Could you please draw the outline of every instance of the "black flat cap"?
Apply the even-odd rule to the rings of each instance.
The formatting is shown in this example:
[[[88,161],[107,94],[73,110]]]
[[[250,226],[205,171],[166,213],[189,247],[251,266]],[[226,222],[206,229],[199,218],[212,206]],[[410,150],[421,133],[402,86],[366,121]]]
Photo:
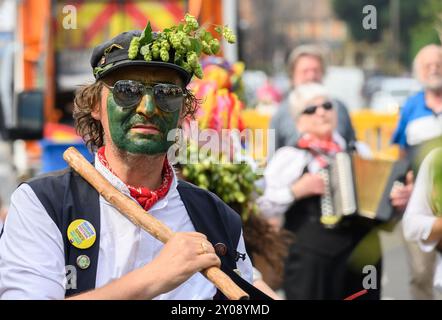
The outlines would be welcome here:
[[[173,69],[180,75],[186,85],[190,82],[192,75],[181,67],[173,63],[157,61],[150,61],[148,62],[144,60],[142,55],[139,54],[136,58],[132,60],[128,58],[128,50],[133,37],[138,37],[141,35],[141,31],[137,30],[131,30],[133,31],[123,32],[112,39],[101,44],[94,48],[90,61],[95,79],[98,80],[102,78],[106,75],[116,70],[129,66],[143,66],[165,68]],[[154,39],[157,34],[154,33]]]

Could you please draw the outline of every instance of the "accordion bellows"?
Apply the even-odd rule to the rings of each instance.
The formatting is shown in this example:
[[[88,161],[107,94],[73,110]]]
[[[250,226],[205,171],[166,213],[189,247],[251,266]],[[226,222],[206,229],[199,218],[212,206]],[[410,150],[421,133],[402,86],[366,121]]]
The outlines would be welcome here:
[[[405,161],[396,161],[377,159],[364,159],[356,155],[352,155],[342,152],[336,155],[327,168],[321,170],[320,173],[325,182],[326,190],[324,194],[321,198],[321,222],[328,227],[332,227],[338,223],[342,217],[357,214],[366,218],[387,221],[392,218],[393,212],[389,197],[391,189],[400,177],[405,175],[409,164]]]

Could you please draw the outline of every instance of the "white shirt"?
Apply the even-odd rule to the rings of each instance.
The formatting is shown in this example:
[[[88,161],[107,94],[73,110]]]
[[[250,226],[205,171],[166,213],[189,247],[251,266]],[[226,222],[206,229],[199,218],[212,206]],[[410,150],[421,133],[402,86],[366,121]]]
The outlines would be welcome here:
[[[23,184],[13,193],[5,226],[6,230],[0,241],[0,299],[64,299],[65,295],[66,277],[63,239],[59,229],[50,217],[29,185]],[[96,283],[97,288],[102,286],[152,261],[162,248],[163,244],[132,223],[100,195],[100,210],[101,228]],[[166,196],[155,204],[148,212],[161,221],[175,231],[196,231],[177,190],[177,179],[175,173],[171,187]],[[160,296],[156,299],[212,299],[216,292],[216,287],[198,272],[177,288]],[[115,176],[96,158],[95,167],[118,190],[130,196],[129,190],[123,182]],[[251,262],[247,255],[246,260],[238,259],[237,266],[243,278],[251,283],[253,274]],[[242,253],[246,252],[242,233],[237,250]]]
[[[317,173],[321,168],[319,163],[317,162],[309,151],[288,146],[278,149],[268,164],[264,173],[265,187],[263,195],[257,199],[257,203],[262,213],[268,218],[275,217],[281,217],[295,200],[294,194],[291,189],[292,185],[302,176],[304,168],[307,166],[308,173]],[[333,133],[333,140],[340,145],[342,149],[345,149],[345,141],[338,133]]]
[[[431,186],[430,181],[432,180],[431,167],[432,162],[438,150],[433,150],[424,160],[421,165],[414,186],[412,194],[403,217],[403,230],[405,238],[410,241],[416,241],[424,252],[429,252],[434,250],[438,242],[438,241],[430,242],[426,241],[430,235],[433,224],[437,219],[432,210],[430,205],[431,201],[430,197],[431,193]],[[437,256],[437,264],[434,279],[434,283],[436,287],[442,288],[442,259],[440,253]]]

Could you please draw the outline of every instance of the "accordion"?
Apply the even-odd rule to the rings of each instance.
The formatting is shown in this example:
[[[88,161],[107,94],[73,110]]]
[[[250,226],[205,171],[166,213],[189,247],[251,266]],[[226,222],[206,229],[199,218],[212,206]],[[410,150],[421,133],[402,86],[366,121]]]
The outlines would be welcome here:
[[[319,173],[323,179],[325,184],[325,191],[321,198],[321,222],[325,227],[332,228],[337,225],[343,217],[357,214],[370,219],[374,219],[385,222],[391,220],[394,212],[390,202],[390,193],[395,183],[398,183],[398,179],[404,176],[409,167],[408,162],[404,160],[396,161],[377,159],[363,159],[357,155],[353,155],[343,152],[339,152],[326,168],[321,169]]]

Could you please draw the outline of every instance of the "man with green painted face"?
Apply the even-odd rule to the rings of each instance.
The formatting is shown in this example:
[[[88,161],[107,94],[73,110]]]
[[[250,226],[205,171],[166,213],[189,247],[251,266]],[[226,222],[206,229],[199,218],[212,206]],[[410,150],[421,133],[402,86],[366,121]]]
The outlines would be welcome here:
[[[165,246],[123,216],[76,173],[69,169],[32,180],[19,186],[11,198],[11,206],[0,242],[0,299],[61,299],[68,297],[79,299],[202,299],[223,298],[222,294],[197,271],[212,266],[219,266],[245,289],[252,279],[252,267],[244,245],[240,217],[213,194],[177,179],[176,175],[167,158],[167,152],[175,140],[168,138],[170,132],[178,127],[183,117],[195,113],[197,101],[186,87],[193,75],[173,62],[144,61],[142,54],[132,59],[128,55],[131,39],[140,36],[139,30],[123,33],[94,49],[91,62],[96,82],[80,89],[76,94],[74,116],[77,131],[96,154],[94,164],[96,169],[115,187],[177,233]]]

